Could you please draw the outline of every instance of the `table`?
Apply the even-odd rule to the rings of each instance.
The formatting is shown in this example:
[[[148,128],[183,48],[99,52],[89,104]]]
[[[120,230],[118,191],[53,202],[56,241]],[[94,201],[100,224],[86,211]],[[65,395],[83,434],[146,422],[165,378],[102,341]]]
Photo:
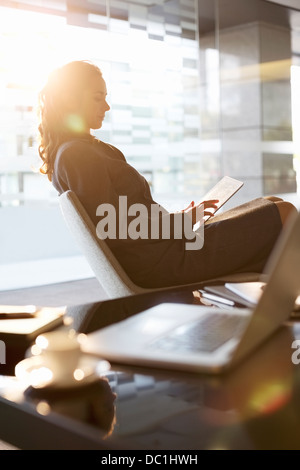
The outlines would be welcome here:
[[[193,450],[212,449],[300,449],[300,366],[296,349],[291,348],[293,341],[300,338],[300,322],[288,322],[253,354],[231,372],[221,376],[211,376],[125,366],[115,364],[95,383],[71,393],[46,396],[26,392],[23,385],[14,376],[0,375],[0,438],[22,449],[65,449],[152,450],[159,454],[163,450],[184,450],[191,458]],[[75,307],[78,329],[93,329],[109,322],[113,313],[116,320],[135,312],[125,299]]]

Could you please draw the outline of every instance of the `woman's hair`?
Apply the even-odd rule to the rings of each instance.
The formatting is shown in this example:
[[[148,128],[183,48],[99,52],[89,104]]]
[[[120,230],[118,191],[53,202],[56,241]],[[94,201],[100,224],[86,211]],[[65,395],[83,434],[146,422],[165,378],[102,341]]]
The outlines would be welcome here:
[[[39,111],[39,127],[38,125],[40,143],[38,148],[39,154],[43,162],[39,172],[46,174],[51,182],[56,154],[60,145],[67,140],[83,132],[80,126],[79,116],[71,113],[69,104],[78,100],[89,87],[91,79],[95,77],[95,74],[102,76],[100,69],[96,66],[86,61],[73,61],[57,69],[51,73],[46,84],[39,94],[38,113]]]

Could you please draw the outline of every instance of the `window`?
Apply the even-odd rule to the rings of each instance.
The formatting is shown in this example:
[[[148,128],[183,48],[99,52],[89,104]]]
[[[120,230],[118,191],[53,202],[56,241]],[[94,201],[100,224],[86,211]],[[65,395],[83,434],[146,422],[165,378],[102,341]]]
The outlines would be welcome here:
[[[7,266],[16,263],[46,260],[71,259],[80,255],[60,215],[56,193],[47,179],[38,173],[40,162],[38,156],[36,106],[38,93],[50,71],[62,64],[75,59],[88,59],[100,66],[107,84],[111,108],[97,137],[120,148],[130,163],[149,180],[155,199],[171,210],[176,210],[199,198],[224,174],[243,179],[245,186],[226,207],[265,194],[283,194],[294,202],[297,190],[292,139],[291,66],[300,65],[299,16],[296,11],[262,0],[230,0],[226,2],[219,0],[130,0],[78,0],[20,1],[8,0],[5,7],[0,7],[0,206],[1,242],[0,271],[7,272]],[[296,86],[292,97],[296,100]],[[80,264],[78,271],[84,270]]]

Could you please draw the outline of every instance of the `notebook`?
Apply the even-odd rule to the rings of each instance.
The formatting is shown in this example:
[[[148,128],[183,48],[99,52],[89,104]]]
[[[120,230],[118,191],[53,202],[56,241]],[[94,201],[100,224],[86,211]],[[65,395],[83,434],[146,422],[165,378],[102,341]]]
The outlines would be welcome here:
[[[11,345],[16,346],[28,345],[32,341],[40,334],[46,331],[49,331],[63,324],[66,307],[48,307],[22,306],[6,306],[0,305],[0,340],[4,341],[7,346]],[[20,316],[18,319],[18,312]]]
[[[268,276],[268,281],[254,309],[244,308],[224,309],[186,304],[164,303],[148,309],[125,320],[89,334],[83,348],[87,353],[100,356],[112,362],[171,369],[218,374],[232,368],[263,343],[288,319],[300,290],[300,216],[298,213],[290,222],[279,238],[267,264],[265,272]]]
[[[258,282],[225,283],[225,288],[241,297],[241,298],[254,305],[258,302],[266,286],[266,282],[260,282],[256,281]]]
[[[209,299],[209,295],[213,294],[215,301],[226,304],[225,300],[230,301],[231,305],[253,307],[256,305],[260,298],[266,285],[266,281],[251,281],[247,282],[227,282],[223,285],[211,285],[205,286],[203,290],[200,290],[201,294],[205,298]],[[300,316],[300,295],[296,299],[292,316]]]
[[[236,283],[228,283],[204,286],[204,288],[200,290],[201,295],[205,298],[209,298],[210,294],[214,296],[217,301],[217,298],[226,299],[234,306],[244,306],[252,308],[256,305],[262,293],[262,288],[267,282],[255,281],[250,282]],[[238,293],[238,285],[250,285],[246,293],[245,287],[240,291],[245,290],[245,295],[242,295],[242,292]],[[234,288],[233,284],[237,285]],[[250,290],[251,292],[251,298],[250,295]],[[233,286],[231,289],[231,285]]]

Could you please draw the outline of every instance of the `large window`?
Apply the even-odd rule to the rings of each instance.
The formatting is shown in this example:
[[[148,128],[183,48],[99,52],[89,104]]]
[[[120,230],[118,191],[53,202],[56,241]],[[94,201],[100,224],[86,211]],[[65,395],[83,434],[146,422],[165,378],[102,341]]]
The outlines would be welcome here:
[[[79,253],[64,225],[58,206],[57,194],[45,177],[38,173],[37,129],[36,108],[38,92],[52,69],[66,62],[77,59],[91,60],[101,68],[107,83],[111,109],[97,137],[118,146],[129,160],[150,182],[153,192],[168,205],[181,205],[186,197],[186,188],[191,189],[194,176],[185,171],[186,162],[199,156],[198,61],[198,50],[196,2],[187,0],[129,2],[116,0],[88,2],[84,0],[37,2],[5,2],[11,7],[0,7],[0,38],[1,44],[0,93],[3,98],[0,103],[0,222],[3,229],[0,235],[1,251],[0,262],[7,273],[7,264],[75,256]],[[68,264],[65,258],[63,266]]]
[[[300,49],[299,38],[300,19],[297,11],[270,2],[259,0],[221,0],[214,2],[207,0],[199,0],[199,34],[201,97],[200,105],[201,121],[201,138],[204,150],[199,160],[203,168],[211,175],[213,171],[229,174],[243,180],[246,184],[238,196],[242,200],[264,195],[280,194],[297,204],[297,196],[296,175],[294,161],[294,149],[292,141],[291,84],[291,67],[298,62]],[[201,12],[208,13],[202,17]],[[236,204],[236,199],[230,202]]]
[[[296,90],[291,96],[291,67],[299,65],[300,47],[300,27],[299,12],[264,0],[95,0],[20,0],[6,0],[5,6],[0,6],[0,156],[0,266],[25,261],[67,257],[79,254],[65,227],[59,211],[56,193],[47,179],[38,173],[37,130],[36,108],[38,92],[52,68],[75,59],[89,59],[101,68],[106,80],[111,108],[97,137],[114,144],[123,151],[129,163],[135,166],[150,182],[155,199],[170,209],[177,209],[200,197],[225,173],[245,181],[244,187],[233,200],[232,205],[265,194],[283,194],[294,202],[296,197],[296,169],[292,139],[292,96],[296,103]],[[294,111],[293,126],[299,125],[297,115]]]
[[[148,7],[146,2],[113,1],[107,2],[50,2],[53,8],[50,12],[39,13],[8,8],[1,8],[1,85],[5,100],[1,107],[1,151],[6,163],[2,165],[1,194],[1,206],[26,204],[54,198],[54,192],[39,175],[33,173],[31,168],[39,164],[37,157],[35,107],[37,93],[48,73],[55,67],[73,59],[88,59],[100,66],[107,82],[110,103],[112,108],[99,134],[100,139],[112,142],[123,150],[127,159],[148,177],[157,193],[184,194],[189,178],[184,176],[184,164],[199,154],[198,60],[198,50],[195,2],[173,0]],[[30,5],[35,2],[23,2]]]

